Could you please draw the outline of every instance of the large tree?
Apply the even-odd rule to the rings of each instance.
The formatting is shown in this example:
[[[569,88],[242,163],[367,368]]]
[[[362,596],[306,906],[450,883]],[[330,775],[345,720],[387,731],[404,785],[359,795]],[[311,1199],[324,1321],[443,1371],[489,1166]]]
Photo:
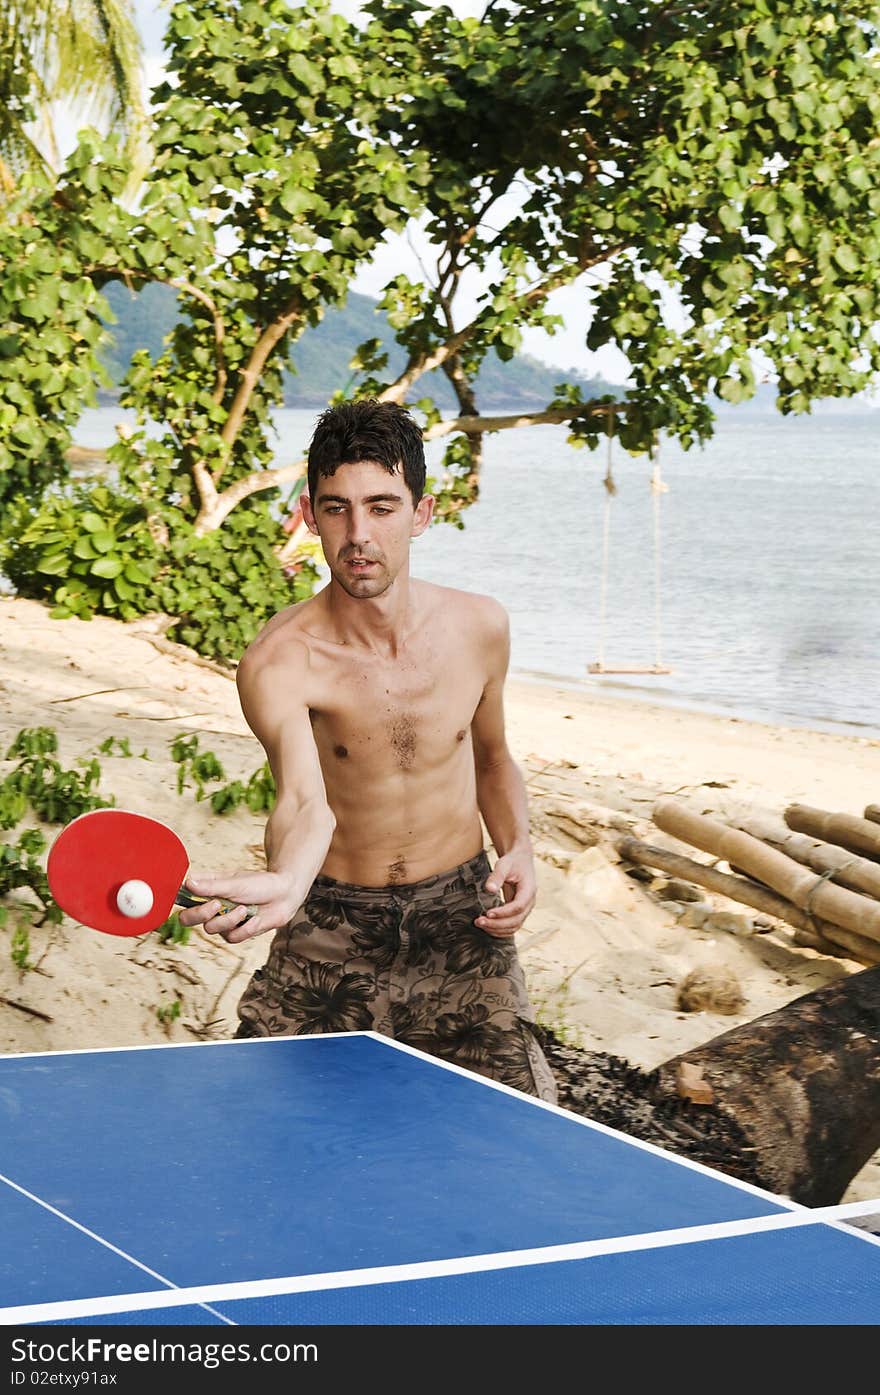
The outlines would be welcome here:
[[[372,0],[373,34],[400,76],[400,101],[382,117],[408,150],[425,154],[432,165],[423,226],[436,255],[417,284],[402,276],[388,286],[385,302],[411,356],[407,370],[382,393],[399,399],[431,368],[442,366],[457,390],[463,421],[437,423],[435,433],[474,429],[473,370],[490,346],[503,355],[515,351],[524,324],[548,324],[546,306],[555,288],[572,285],[590,306],[589,348],[616,345],[632,365],[631,384],[616,416],[618,433],[627,448],[644,451],[659,430],[675,435],[687,446],[712,434],[712,396],[736,403],[753,395],[757,368],[777,380],[780,410],[804,412],[817,397],[846,396],[869,385],[880,366],[877,284],[880,200],[880,73],[875,48],[880,5],[802,0],[697,0],[689,4],[539,1],[489,4],[482,21],[456,21],[443,9],[423,15],[416,46],[411,35],[419,0]],[[593,441],[607,419],[604,404],[569,402],[536,418],[575,421],[577,434]],[[477,275],[487,287],[477,314],[460,319],[455,303],[463,280]],[[492,430],[519,424],[519,418],[492,422]]]
[[[630,452],[648,451],[662,431],[688,446],[712,434],[712,399],[744,401],[762,371],[777,380],[780,411],[803,412],[816,397],[847,396],[872,383],[880,366],[880,142],[880,73],[874,51],[880,5],[802,0],[695,0],[690,5],[581,0],[492,1],[479,21],[407,0],[372,0],[366,25],[350,25],[322,2],[190,0],[172,10],[168,37],[171,80],[156,96],[155,159],[141,208],[129,214],[118,203],[123,170],[110,148],[88,137],[57,189],[29,191],[0,248],[0,421],[9,428],[0,446],[8,483],[7,571],[32,594],[55,595],[64,613],[161,609],[180,619],[178,635],[212,652],[231,654],[286,592],[282,567],[303,561],[299,536],[278,543],[278,490],[302,478],[303,461],[276,461],[269,423],[288,349],[346,290],[385,236],[417,227],[425,274],[391,278],[382,303],[408,357],[405,372],[390,380],[375,343],[362,346],[358,390],[419,405],[429,437],[451,437],[437,490],[441,516],[455,519],[476,498],[484,434],[531,422],[569,422],[571,440],[594,446],[610,430]],[[135,288],[157,279],[177,286],[185,312],[159,361],[136,357],[124,398],[146,425],[112,451],[119,483],[35,499],[35,470],[60,473],[76,405],[71,375],[93,372],[104,283],[122,275]],[[590,317],[588,346],[616,345],[632,364],[631,382],[617,400],[585,400],[565,383],[543,412],[500,418],[480,414],[474,376],[486,353],[514,354],[526,325],[553,327],[552,293],[564,285],[582,296]],[[452,382],[460,411],[448,420],[422,395],[425,374],[439,367]],[[305,564],[293,594],[306,595],[314,575]],[[483,287],[475,310],[468,283]]]

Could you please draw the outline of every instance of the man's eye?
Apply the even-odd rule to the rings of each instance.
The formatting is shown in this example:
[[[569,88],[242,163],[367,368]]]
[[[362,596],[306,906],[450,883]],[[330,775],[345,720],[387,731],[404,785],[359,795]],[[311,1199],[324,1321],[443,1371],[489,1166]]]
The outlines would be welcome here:
[[[388,514],[392,511],[388,508],[379,506],[374,509],[375,513],[383,515]]]

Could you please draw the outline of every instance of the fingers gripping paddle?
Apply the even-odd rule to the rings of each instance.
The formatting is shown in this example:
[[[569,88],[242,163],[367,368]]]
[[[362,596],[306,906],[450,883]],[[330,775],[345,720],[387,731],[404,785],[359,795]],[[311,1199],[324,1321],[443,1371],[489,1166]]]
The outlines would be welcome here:
[[[149,817],[118,809],[100,809],[83,814],[66,826],[54,841],[47,858],[47,877],[51,894],[62,910],[76,921],[93,929],[118,936],[133,937],[153,931],[166,921],[175,905],[185,907],[200,905],[208,898],[195,897],[182,886],[189,868],[189,859],[183,842],[169,826]],[[232,903],[223,903],[223,910],[232,909]]]

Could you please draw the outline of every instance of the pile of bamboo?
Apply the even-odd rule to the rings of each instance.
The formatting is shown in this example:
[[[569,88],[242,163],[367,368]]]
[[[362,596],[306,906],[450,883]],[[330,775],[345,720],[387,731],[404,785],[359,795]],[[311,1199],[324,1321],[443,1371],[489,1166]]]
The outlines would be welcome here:
[[[861,817],[800,804],[788,805],[781,820],[743,815],[726,821],[697,812],[670,796],[656,801],[651,815],[657,827],[677,840],[711,855],[716,860],[709,864],[627,836],[617,844],[621,858],[691,882],[793,926],[795,942],[869,965],[880,964],[880,804],[869,804]],[[723,861],[730,871],[718,869]]]

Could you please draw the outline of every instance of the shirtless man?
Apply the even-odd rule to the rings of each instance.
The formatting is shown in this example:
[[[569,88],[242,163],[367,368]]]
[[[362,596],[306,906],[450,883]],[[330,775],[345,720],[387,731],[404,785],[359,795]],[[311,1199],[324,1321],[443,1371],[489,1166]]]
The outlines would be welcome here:
[[[426,494],[422,433],[406,408],[365,400],[327,409],[318,420],[309,450],[303,518],[320,540],[331,579],[317,594],[278,613],[265,625],[239,661],[237,683],[243,714],[267,756],[277,795],[265,829],[267,870],[186,878],[189,891],[212,899],[180,914],[180,921],[236,944],[271,930],[273,938],[265,966],[254,973],[238,1005],[238,1037],[372,1029],[543,1099],[556,1100],[555,1081],[531,1026],[533,1018],[513,938],[535,903],[536,885],[524,782],[506,744],[502,697],[510,653],[507,613],[490,597],[418,581],[409,576],[409,544],[430,525],[435,500]],[[484,847],[483,822],[497,857],[492,867]],[[217,898],[238,903],[225,913]]]

